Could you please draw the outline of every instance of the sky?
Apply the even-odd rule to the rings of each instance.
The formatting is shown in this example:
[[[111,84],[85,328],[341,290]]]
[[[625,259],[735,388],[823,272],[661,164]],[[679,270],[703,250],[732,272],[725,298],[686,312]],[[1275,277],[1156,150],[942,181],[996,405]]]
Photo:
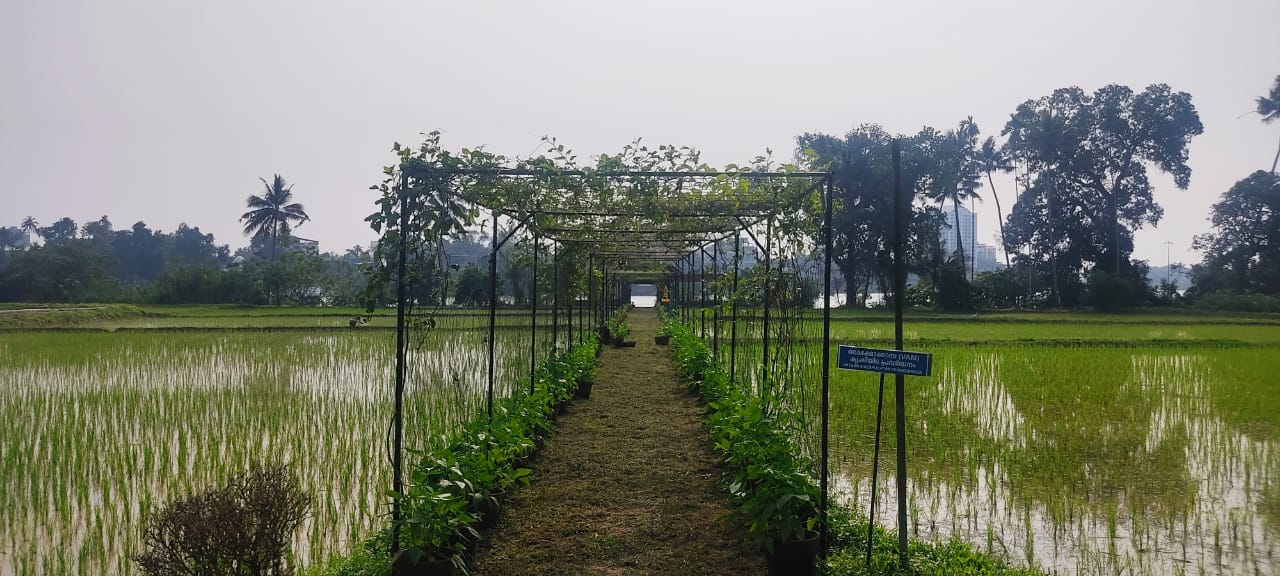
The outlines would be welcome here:
[[[630,141],[694,146],[710,164],[746,163],[769,148],[782,160],[793,156],[796,136],[810,131],[841,135],[861,123],[879,123],[891,132],[912,133],[925,125],[948,129],[971,115],[985,135],[997,135],[1018,104],[1073,84],[1091,92],[1112,82],[1140,89],[1157,82],[1191,94],[1206,130],[1190,144],[1191,186],[1179,191],[1168,177],[1154,178],[1165,219],[1137,234],[1135,256],[1157,264],[1199,261],[1191,236],[1208,231],[1208,209],[1234,182],[1270,165],[1280,139],[1280,123],[1265,125],[1250,111],[1280,72],[1280,0],[882,1],[547,1],[533,2],[390,0],[0,0],[0,225],[16,225],[27,215],[46,225],[66,215],[82,223],[107,214],[118,229],[140,221],[169,232],[185,221],[235,248],[247,243],[238,221],[246,197],[264,189],[259,179],[282,173],[312,218],[295,233],[318,240],[322,251],[338,251],[376,238],[362,218],[373,211],[374,192],[394,142],[418,143],[421,133],[440,129],[449,148],[478,147],[517,158],[535,155],[543,135],[553,136],[584,158],[617,151]],[[980,243],[998,244],[995,204],[988,199],[977,206]],[[1010,178],[995,182],[1006,214],[1014,200]]]

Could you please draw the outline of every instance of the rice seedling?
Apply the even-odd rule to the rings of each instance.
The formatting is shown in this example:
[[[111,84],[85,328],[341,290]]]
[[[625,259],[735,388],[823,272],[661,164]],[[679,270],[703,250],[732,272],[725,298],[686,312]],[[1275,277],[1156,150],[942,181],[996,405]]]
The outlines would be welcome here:
[[[908,348],[934,353],[934,377],[906,379],[908,487],[912,532],[940,541],[957,538],[1017,560],[1060,572],[1085,574],[1272,573],[1280,566],[1273,552],[1280,542],[1280,450],[1280,390],[1273,384],[1280,369],[1280,327],[1269,321],[1243,322],[1181,317],[1167,322],[1145,316],[1116,322],[1032,317],[1011,321],[928,321],[907,323]],[[878,375],[832,370],[831,446],[833,481],[838,497],[868,510]],[[896,497],[892,473],[894,416],[891,407],[886,412],[875,522],[895,526]],[[762,355],[758,317],[740,323],[735,372],[743,385],[758,386]],[[832,324],[833,342],[884,347],[893,334],[893,326],[853,316]],[[809,337],[792,345],[804,349],[792,373],[806,388],[816,388],[820,380],[819,339]],[[892,378],[886,391],[892,407]]]
[[[0,561],[0,574],[55,573],[131,574],[136,571],[131,560],[148,510],[178,495],[215,484],[255,462],[285,461],[317,501],[313,511],[295,535],[294,552],[303,565],[347,550],[384,522],[384,490],[391,485],[386,441],[392,402],[394,331],[384,330],[313,331],[303,330],[139,331],[112,332],[0,332]],[[411,356],[406,405],[407,446],[427,446],[483,406],[487,379],[487,334],[470,317],[445,320]],[[511,315],[509,327],[497,330],[496,396],[510,395],[528,382],[530,344],[529,320]],[[544,333],[535,348],[545,355],[550,344]],[[248,324],[244,318],[224,317],[229,326]]]

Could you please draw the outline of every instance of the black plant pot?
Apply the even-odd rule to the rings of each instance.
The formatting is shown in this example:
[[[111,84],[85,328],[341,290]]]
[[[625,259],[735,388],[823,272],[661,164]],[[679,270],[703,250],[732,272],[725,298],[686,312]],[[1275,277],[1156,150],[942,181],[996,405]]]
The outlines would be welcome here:
[[[577,389],[575,393],[575,398],[583,400],[590,399],[591,393],[594,383],[593,381],[579,381]]]
[[[491,529],[496,525],[501,515],[501,501],[505,498],[505,493],[500,491],[494,491],[477,503],[476,507],[479,518],[479,527],[482,529]]]
[[[393,559],[391,572],[392,576],[456,576],[458,572],[451,558],[437,559],[423,559],[413,563],[405,552],[401,552]]]
[[[612,340],[609,328],[606,326],[601,326],[598,330],[599,338],[602,343],[606,342],[610,342]]]
[[[624,347],[625,343],[624,338],[616,338],[612,340],[614,348],[620,348]]]
[[[655,344],[661,346],[665,346],[669,345],[671,336],[669,335],[656,335],[654,339]]]
[[[623,347],[625,347],[632,348],[637,346],[637,341],[624,341],[623,343]]]
[[[815,561],[818,555],[820,546],[818,533],[814,533],[802,540],[776,543],[772,553],[767,555],[768,573],[772,576],[811,576],[814,572]]]

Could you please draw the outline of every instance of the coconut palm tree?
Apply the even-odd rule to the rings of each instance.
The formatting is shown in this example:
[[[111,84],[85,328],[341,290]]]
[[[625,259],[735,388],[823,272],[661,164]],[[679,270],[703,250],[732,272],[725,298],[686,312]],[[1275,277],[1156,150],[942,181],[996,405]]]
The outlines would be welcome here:
[[[298,226],[310,219],[301,203],[291,203],[292,195],[291,186],[277,173],[269,184],[265,179],[259,178],[266,188],[264,196],[250,195],[246,200],[247,207],[251,209],[240,217],[240,221],[245,223],[244,234],[253,236],[257,240],[264,241],[269,238],[272,246],[271,257],[273,262],[276,258],[278,238],[281,233],[288,235],[291,230],[291,223],[296,222]]]
[[[40,225],[32,216],[28,216],[21,222],[21,228],[28,236],[28,248],[34,245],[34,236],[37,232]]]
[[[1275,78],[1275,82],[1267,96],[1261,96],[1256,99],[1256,113],[1261,116],[1262,121],[1268,124],[1280,118],[1280,74]],[[1271,172],[1276,174],[1277,166],[1280,163],[1280,148],[1278,148],[1277,153],[1272,166]]]
[[[978,171],[980,167],[975,160],[975,150],[979,129],[970,117],[960,123],[957,129],[947,131],[939,140],[934,160],[937,172],[931,179],[933,184],[927,194],[941,206],[948,201],[952,203],[957,244],[958,257],[963,266],[967,266],[960,225],[959,207],[964,201],[974,199],[979,197],[976,191],[980,183]]]
[[[1001,205],[994,184],[992,176],[994,171],[1009,172],[1015,167],[1002,149],[996,147],[994,137],[988,137],[978,150],[976,161],[980,169],[986,173],[991,192],[996,204],[1000,228],[1001,242],[1006,262],[1006,269],[1010,268],[1009,248],[1005,240],[1004,221]]]

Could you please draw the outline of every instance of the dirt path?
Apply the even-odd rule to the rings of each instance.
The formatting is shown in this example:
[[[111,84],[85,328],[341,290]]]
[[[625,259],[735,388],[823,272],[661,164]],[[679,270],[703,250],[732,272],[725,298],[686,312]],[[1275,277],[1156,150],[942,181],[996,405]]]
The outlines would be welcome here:
[[[481,552],[474,575],[678,574],[683,575],[749,575],[766,573],[762,557],[745,549],[718,520],[730,510],[728,500],[716,484],[721,474],[706,431],[701,424],[702,410],[679,381],[667,349],[652,344],[656,321],[651,310],[634,310],[629,319],[638,347],[604,350],[591,399],[574,403],[568,416],[560,418],[558,431],[547,443],[532,483],[511,498],[491,539],[492,548]]]

